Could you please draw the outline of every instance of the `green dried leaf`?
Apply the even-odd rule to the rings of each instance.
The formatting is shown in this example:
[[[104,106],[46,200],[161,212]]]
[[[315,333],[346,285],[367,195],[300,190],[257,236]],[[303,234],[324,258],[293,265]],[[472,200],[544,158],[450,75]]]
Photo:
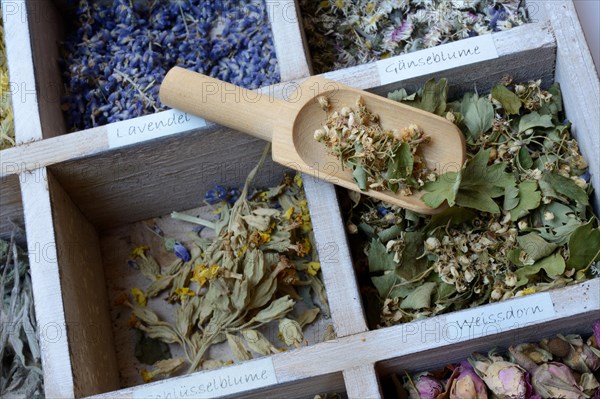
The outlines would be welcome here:
[[[169,325],[165,324],[161,324],[159,325],[151,325],[144,327],[144,330],[148,336],[148,337],[160,340],[166,343],[177,343],[181,344],[181,341],[174,329],[174,328]]]
[[[549,128],[554,126],[552,119],[550,115],[541,115],[534,111],[533,112],[523,115],[519,121],[519,125],[518,132],[522,133],[529,129],[536,127]]]
[[[435,79],[431,79],[426,82],[423,88],[420,92],[420,101],[416,101],[409,104],[413,106],[438,115],[442,115],[446,109],[446,102],[448,90],[448,82],[446,78],[442,78],[436,82]]]
[[[385,176],[386,180],[399,179],[406,179],[412,176],[414,163],[414,157],[412,154],[410,146],[408,143],[403,143],[398,146],[396,150],[392,155],[388,163],[387,170]],[[398,191],[399,187],[399,183],[388,183],[388,189],[394,192]]]
[[[555,198],[561,198],[559,194],[578,203],[578,206],[585,206],[589,205],[589,200],[585,190],[577,185],[573,180],[553,172],[545,171],[539,182],[542,192],[545,196]]]
[[[509,186],[505,188],[505,190],[503,208],[508,211],[509,211],[515,208],[519,203],[519,189],[515,186]]]
[[[262,310],[254,316],[253,321],[259,323],[265,323],[282,318],[292,310],[295,304],[295,303],[288,295],[281,297],[270,303],[268,307]]]
[[[587,223],[576,228],[573,232],[569,240],[569,258],[567,262],[567,267],[579,270],[585,269],[595,260],[600,260],[600,228],[593,228],[594,220]]]
[[[236,310],[243,311],[246,307],[250,299],[249,292],[249,286],[247,280],[239,281],[241,280],[236,280],[232,293],[231,297],[231,301],[233,305]]]
[[[260,308],[269,302],[273,297],[277,288],[277,280],[269,275],[267,275],[264,279],[262,283],[257,286],[252,294],[251,299],[248,305],[249,310],[257,308]]]
[[[528,215],[530,210],[538,209],[541,199],[541,193],[537,189],[538,185],[536,181],[532,180],[520,182],[518,188],[518,205],[510,211],[512,221],[515,221],[524,216]]]
[[[241,338],[228,333],[226,333],[227,342],[234,355],[238,361],[243,361],[250,360],[253,358],[250,352],[246,348],[243,343]]]
[[[526,146],[524,146],[520,148],[517,159],[521,168],[528,170],[532,168],[533,164],[533,160]]]
[[[160,340],[148,337],[145,333],[140,330],[136,330],[135,335],[135,348],[134,355],[139,362],[146,364],[151,365],[158,361],[171,358],[172,356],[168,345]]]
[[[265,265],[264,256],[263,252],[256,249],[253,249],[246,252],[243,260],[244,264],[243,273],[244,277],[248,282],[251,287],[257,286],[264,277],[266,272]]]
[[[408,95],[407,91],[403,88],[398,89],[398,90],[388,93],[388,99],[399,102],[408,101],[414,101],[416,97],[416,92],[410,95]]]
[[[503,85],[496,85],[491,92],[493,98],[500,102],[505,111],[509,114],[513,114],[515,115],[519,114],[522,103],[519,97],[514,93]]]
[[[394,271],[389,271],[380,276],[372,276],[371,279],[381,298],[386,298],[392,289],[392,288],[397,282],[399,278]]]
[[[461,174],[457,172],[446,172],[433,182],[427,182],[422,189],[427,192],[420,197],[426,205],[432,208],[437,208],[446,200],[450,206],[454,206],[456,197],[461,183]]]
[[[157,361],[154,365],[155,369],[153,372],[155,376],[170,376],[180,368],[185,362],[183,358],[174,358],[170,359]]]
[[[548,256],[555,251],[558,245],[545,241],[538,233],[532,232],[526,235],[517,237],[517,241],[521,249],[525,251],[530,258],[535,261]]]
[[[428,262],[426,258],[421,256],[424,252],[424,247],[425,235],[420,231],[416,231],[414,232],[406,232],[404,236],[405,247],[402,253],[401,264],[396,270],[396,273],[405,281],[411,281],[420,276],[428,269]]]
[[[545,270],[546,274],[550,277],[555,277],[564,273],[566,265],[564,259],[560,254],[558,250],[555,253],[537,261],[533,265],[523,266],[516,270],[516,273],[518,280],[515,287],[520,287],[526,285],[528,282],[530,277],[538,274],[541,270]]]
[[[425,282],[413,291],[402,301],[401,305],[401,309],[412,309],[417,310],[430,307],[432,295],[437,285],[436,283],[430,282]]]
[[[352,175],[354,180],[361,191],[365,191],[368,189],[367,180],[367,175],[366,171],[363,166],[359,165],[355,165],[357,166],[354,166]]]
[[[169,276],[159,275],[156,280],[151,283],[146,292],[146,296],[149,298],[155,297],[163,291],[169,288],[175,276]]]
[[[393,270],[396,268],[397,264],[394,260],[393,254],[387,252],[386,247],[377,239],[373,239],[369,248],[368,253],[368,266],[370,272],[380,272],[384,271]]]
[[[467,127],[470,134],[471,139],[475,141],[478,139],[481,134],[487,132],[492,126],[494,119],[494,109],[491,103],[485,98],[480,98],[476,95],[464,96],[462,107],[464,119],[464,123]]]
[[[472,221],[476,217],[476,213],[469,209],[457,207],[451,207],[444,210],[444,211],[432,216],[429,222],[423,230],[427,233],[430,233],[439,227],[448,225],[453,226],[460,225]]]
[[[246,329],[241,332],[241,334],[249,348],[254,352],[259,354],[265,356],[272,354],[279,353],[279,351],[263,334],[258,331],[250,329]]]

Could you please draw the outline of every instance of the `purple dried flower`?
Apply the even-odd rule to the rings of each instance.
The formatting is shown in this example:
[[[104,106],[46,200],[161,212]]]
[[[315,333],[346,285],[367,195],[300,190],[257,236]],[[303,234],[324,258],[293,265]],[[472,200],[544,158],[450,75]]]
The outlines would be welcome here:
[[[459,375],[452,381],[452,385],[450,389],[449,399],[488,399],[486,384],[483,381],[477,374],[472,367],[467,361],[463,361],[457,370]]]
[[[439,395],[444,392],[444,388],[442,383],[433,377],[425,374],[420,376],[416,378],[415,385],[420,399],[435,399]]]
[[[404,20],[392,33],[391,36],[391,40],[395,42],[399,42],[403,40],[408,40],[411,36],[414,27],[412,22],[408,20]]]
[[[595,347],[598,349],[600,349],[600,320],[598,320],[592,325],[592,329],[595,340]]]
[[[177,241],[176,241],[173,246],[173,250],[176,256],[180,259],[185,262],[188,262],[191,258],[191,256],[188,250],[184,245]]]
[[[224,187],[220,185],[218,185],[212,189],[206,192],[205,197],[205,201],[212,205],[226,200],[228,195],[228,190]]]
[[[528,390],[526,378],[526,371],[516,364],[507,361],[499,360],[494,361],[488,360],[487,361],[477,360],[474,364],[475,369],[482,378],[486,384],[494,394],[507,399],[517,399],[524,398]]]
[[[532,384],[536,393],[543,398],[583,399],[587,397],[578,384],[570,368],[561,363],[555,362],[551,362],[539,365],[532,375]]]

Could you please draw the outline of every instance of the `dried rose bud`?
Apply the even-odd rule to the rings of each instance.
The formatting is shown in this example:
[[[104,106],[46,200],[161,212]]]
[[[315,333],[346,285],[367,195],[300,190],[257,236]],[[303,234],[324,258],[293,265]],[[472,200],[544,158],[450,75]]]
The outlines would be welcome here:
[[[465,361],[463,361],[458,369],[459,375],[453,380],[450,392],[449,399],[488,399],[486,384],[483,381],[477,374],[469,363]]]
[[[532,382],[535,392],[543,398],[584,399],[588,397],[582,390],[578,384],[570,368],[561,363],[555,362],[550,362],[539,366],[534,372],[532,376]]]
[[[588,368],[593,372],[600,369],[600,354],[598,350],[588,345],[584,344],[583,347],[583,355],[585,359],[585,362]]]
[[[414,388],[409,386],[409,399],[434,399],[444,392],[444,385],[439,381],[435,378],[427,374],[422,374],[414,378]]]
[[[490,363],[482,362],[476,362],[475,368],[478,373],[492,392],[500,397],[508,399],[525,398],[527,391],[527,385],[525,375],[526,371],[516,364],[506,361],[495,361]]]
[[[592,327],[594,339],[595,339],[595,348],[600,349],[600,320],[599,320],[595,322]]]

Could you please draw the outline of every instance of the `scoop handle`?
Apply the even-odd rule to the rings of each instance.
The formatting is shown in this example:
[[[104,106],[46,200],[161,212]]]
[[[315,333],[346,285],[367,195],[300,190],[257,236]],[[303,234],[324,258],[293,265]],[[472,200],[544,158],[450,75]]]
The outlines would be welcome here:
[[[198,73],[179,67],[174,67],[167,73],[160,87],[160,99],[163,104],[189,113],[267,141],[271,141],[276,118],[279,114],[278,109],[281,105],[282,101],[270,96],[253,91]]]

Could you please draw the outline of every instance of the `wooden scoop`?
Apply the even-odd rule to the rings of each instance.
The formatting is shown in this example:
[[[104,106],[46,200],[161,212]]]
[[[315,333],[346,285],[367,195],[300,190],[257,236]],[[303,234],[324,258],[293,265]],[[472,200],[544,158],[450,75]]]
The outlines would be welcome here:
[[[292,83],[282,84],[286,100],[276,99],[272,93],[261,94],[197,73],[176,67],[168,72],[160,88],[161,103],[265,140],[272,141],[272,160],[285,166],[341,186],[423,214],[434,214],[444,210],[445,205],[435,209],[427,206],[420,199],[422,192],[416,190],[408,197],[388,191],[360,191],[352,176],[352,170],[347,167],[343,168],[339,159],[327,153],[326,146],[314,139],[314,132],[323,126],[327,115],[318,104],[317,97],[326,96],[334,110],[346,106],[353,107],[361,95],[368,110],[379,115],[382,127],[400,129],[413,123],[421,127],[431,139],[430,143],[422,145],[420,149],[428,167],[440,174],[460,170],[465,160],[465,145],[462,133],[454,124],[438,116],[379,96],[318,77],[309,78],[299,85]]]

